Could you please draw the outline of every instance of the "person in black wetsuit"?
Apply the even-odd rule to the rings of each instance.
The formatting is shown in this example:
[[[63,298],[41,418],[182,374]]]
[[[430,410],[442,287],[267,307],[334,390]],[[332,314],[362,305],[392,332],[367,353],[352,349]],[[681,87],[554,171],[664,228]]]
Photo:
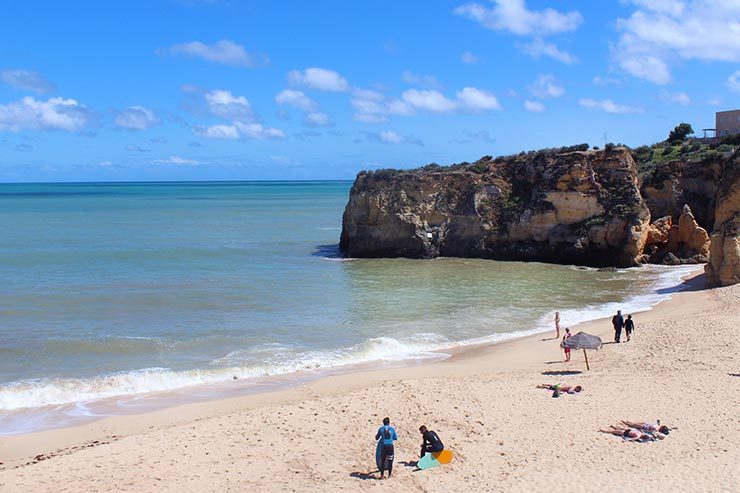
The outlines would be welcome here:
[[[626,341],[629,342],[631,338],[631,335],[634,329],[634,323],[632,319],[632,315],[628,315],[624,326],[626,333]]]
[[[620,310],[618,310],[616,315],[612,319],[613,326],[614,328],[615,334],[614,343],[620,343],[621,333],[624,326],[624,320]]]
[[[390,424],[390,419],[386,416],[383,420],[383,425],[378,430],[374,439],[381,441],[381,447],[380,467],[381,479],[384,479],[384,473],[387,468],[388,471],[388,478],[390,478],[392,473],[394,457],[394,444],[393,442],[397,440],[397,434],[395,429]]]
[[[426,426],[422,425],[419,430],[423,437],[423,442],[422,444],[420,457],[424,457],[425,453],[440,452],[444,450],[444,446],[440,438],[434,431],[428,430]]]

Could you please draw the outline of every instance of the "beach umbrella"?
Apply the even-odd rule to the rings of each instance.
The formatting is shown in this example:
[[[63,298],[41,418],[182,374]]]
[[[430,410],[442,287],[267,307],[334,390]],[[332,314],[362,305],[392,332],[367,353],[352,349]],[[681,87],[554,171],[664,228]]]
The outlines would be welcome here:
[[[563,341],[563,346],[572,349],[583,349],[587,370],[590,370],[586,349],[600,349],[603,344],[601,338],[581,331]]]

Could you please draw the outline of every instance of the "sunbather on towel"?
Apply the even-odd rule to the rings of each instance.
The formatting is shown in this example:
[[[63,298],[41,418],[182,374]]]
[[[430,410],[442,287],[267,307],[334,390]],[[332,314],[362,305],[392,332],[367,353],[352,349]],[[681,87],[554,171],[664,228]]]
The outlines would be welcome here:
[[[658,433],[664,435],[668,435],[671,430],[668,426],[659,424],[661,423],[658,419],[657,424],[648,422],[640,422],[622,421],[622,424],[629,427],[639,429],[645,432],[650,433]]]
[[[573,386],[566,386],[559,384],[541,384],[536,387],[538,388],[550,390],[556,390],[562,393],[566,393],[573,394],[581,392],[583,388],[579,385]]]
[[[634,428],[619,428],[612,426],[608,429],[602,429],[598,431],[622,437],[626,441],[633,441],[642,442],[655,441],[657,438],[650,434]]]

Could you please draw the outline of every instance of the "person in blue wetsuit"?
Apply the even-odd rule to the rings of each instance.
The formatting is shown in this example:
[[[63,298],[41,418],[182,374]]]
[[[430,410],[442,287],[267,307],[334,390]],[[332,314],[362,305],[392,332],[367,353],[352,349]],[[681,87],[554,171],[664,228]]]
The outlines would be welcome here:
[[[381,441],[381,450],[380,467],[381,479],[384,479],[384,475],[386,468],[388,471],[388,478],[390,478],[392,472],[394,457],[394,441],[397,441],[397,437],[396,430],[390,424],[390,419],[386,416],[383,420],[383,425],[378,430],[374,439]]]
[[[444,450],[444,446],[440,438],[434,431],[428,430],[426,426],[422,425],[419,430],[423,437],[423,442],[422,444],[420,457],[423,457],[427,452],[431,453],[436,452],[440,452]]]

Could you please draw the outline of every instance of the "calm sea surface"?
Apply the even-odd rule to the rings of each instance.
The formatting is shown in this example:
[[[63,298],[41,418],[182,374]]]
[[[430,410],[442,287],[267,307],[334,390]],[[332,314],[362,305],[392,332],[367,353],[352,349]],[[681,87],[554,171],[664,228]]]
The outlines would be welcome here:
[[[688,270],[652,267],[609,273],[563,266],[457,259],[425,261],[401,259],[340,259],[337,249],[342,212],[348,198],[350,182],[214,182],[205,183],[59,184],[0,184],[0,434],[18,430],[17,413],[42,410],[73,414],[99,399],[224,384],[236,377],[242,382],[277,375],[300,375],[350,365],[436,356],[429,351],[478,342],[494,341],[550,328],[553,310],[561,310],[564,326],[605,315],[619,307],[629,311],[647,308],[666,296]]]

